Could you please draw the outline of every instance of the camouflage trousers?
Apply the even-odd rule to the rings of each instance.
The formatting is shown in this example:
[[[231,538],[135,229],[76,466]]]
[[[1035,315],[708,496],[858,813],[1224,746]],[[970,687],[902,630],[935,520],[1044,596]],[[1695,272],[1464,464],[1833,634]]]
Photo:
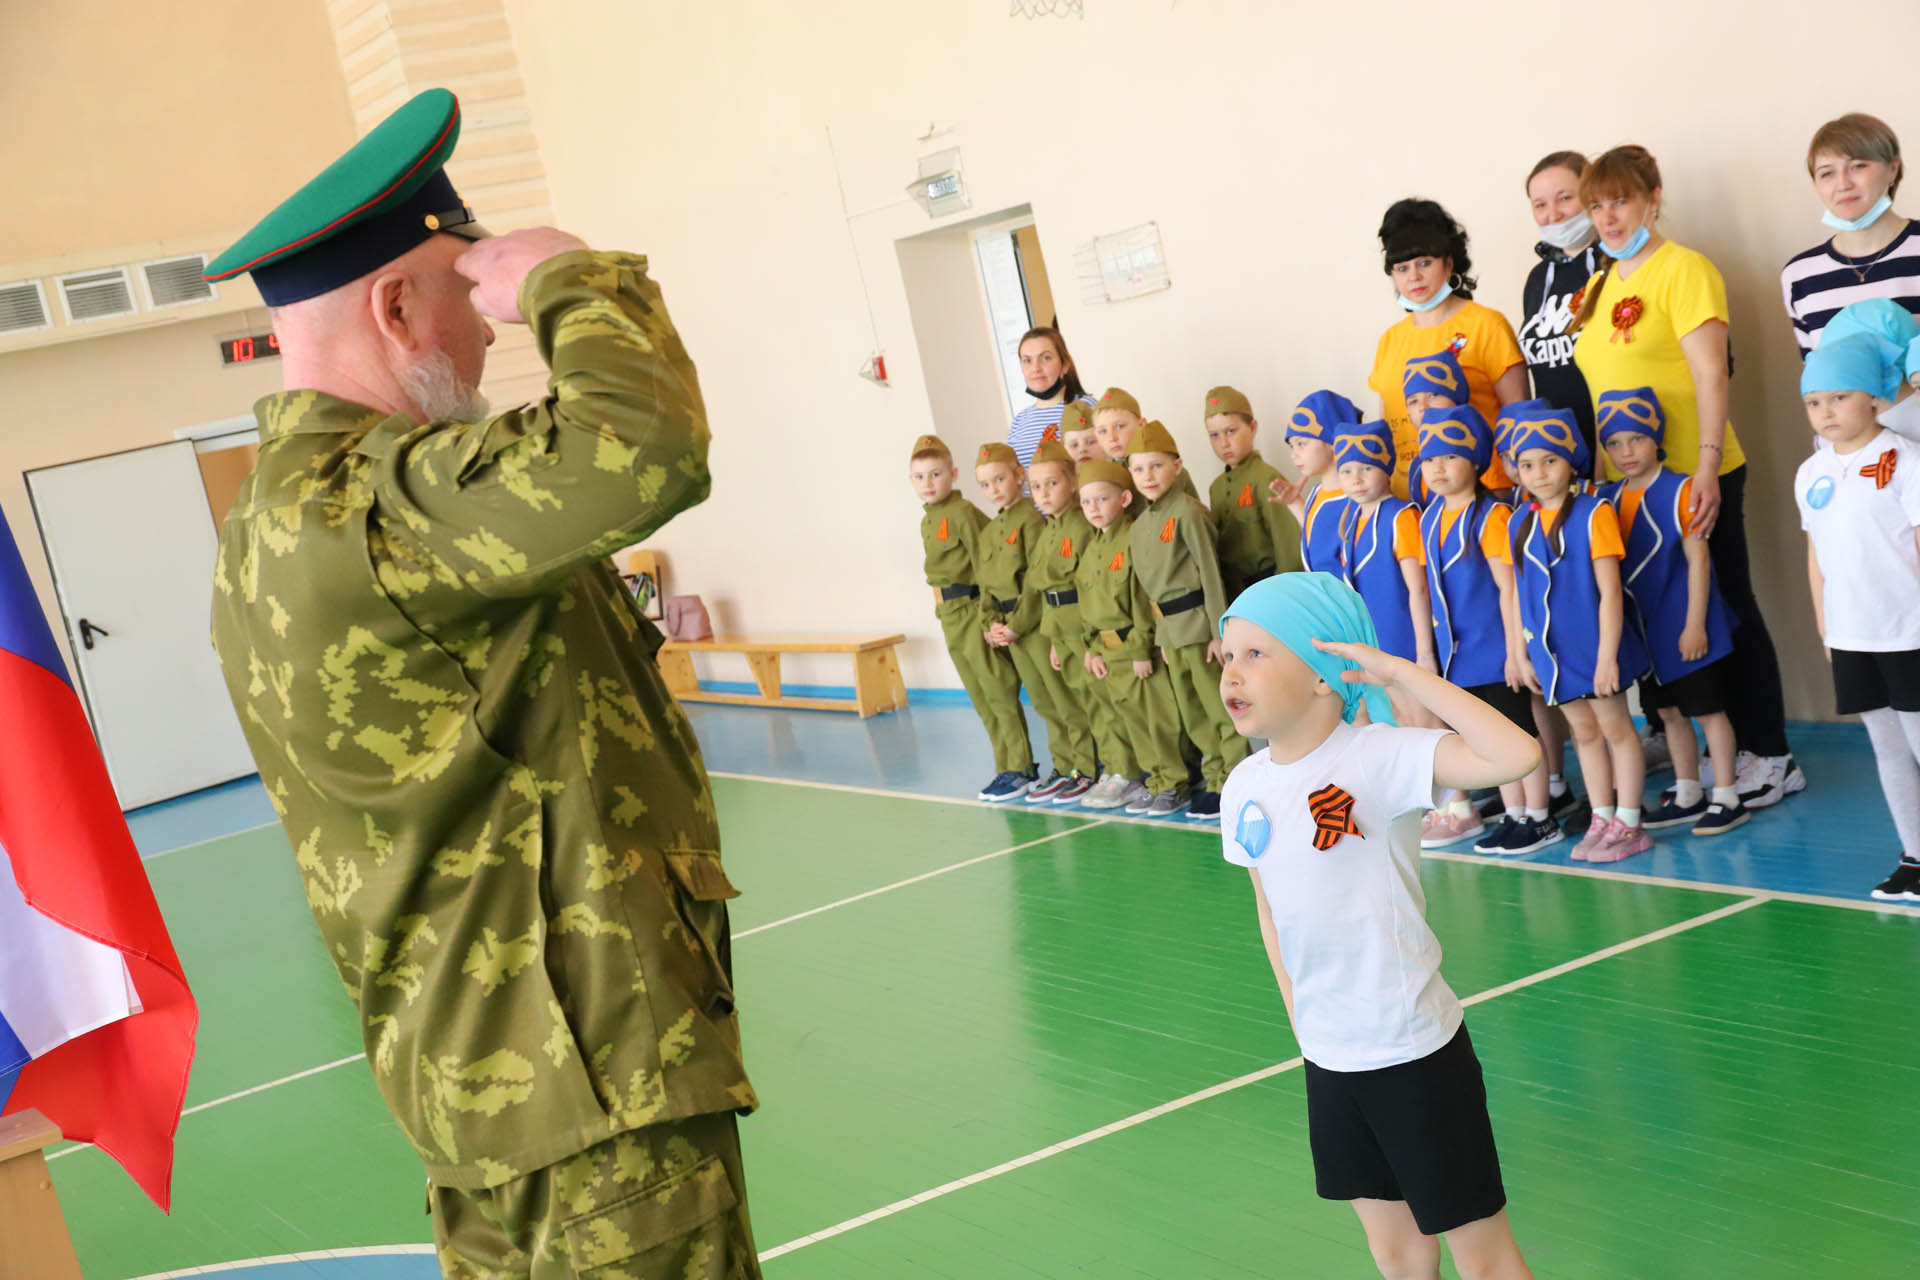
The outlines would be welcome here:
[[[492,1188],[466,1189],[430,1186],[428,1194],[439,1261],[448,1280],[559,1280],[580,1275],[598,1280],[757,1280],[761,1277],[750,1229],[735,1114],[729,1111],[631,1130],[526,1176]]]

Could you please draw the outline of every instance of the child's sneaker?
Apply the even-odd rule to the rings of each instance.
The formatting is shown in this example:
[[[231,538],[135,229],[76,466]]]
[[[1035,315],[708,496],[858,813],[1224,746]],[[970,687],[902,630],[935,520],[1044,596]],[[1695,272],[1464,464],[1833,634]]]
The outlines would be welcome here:
[[[1888,878],[1872,889],[1871,896],[1876,899],[1895,901],[1920,901],[1920,863],[1908,861],[1904,857]]]
[[[1540,820],[1523,820],[1516,823],[1515,828],[1505,844],[1493,852],[1503,856],[1520,856],[1532,853],[1560,842],[1565,838],[1558,823],[1552,817]]]
[[[1024,803],[1041,804],[1050,802],[1072,780],[1069,776],[1060,774],[1056,771],[1050,771],[1048,775],[1033,786],[1024,797]]]
[[[1569,855],[1572,860],[1581,861],[1590,860],[1590,855],[1608,836],[1614,823],[1614,819],[1595,816],[1592,820],[1587,832],[1576,844]]]
[[[1064,805],[1083,801],[1089,795],[1096,785],[1094,779],[1077,773],[1067,779],[1066,784],[1052,796],[1051,803],[1057,805]]]
[[[1655,733],[1650,729],[1639,736],[1644,760],[1644,773],[1649,776],[1659,772],[1671,770],[1672,766],[1671,748],[1664,733]]]
[[[1662,794],[1660,803],[1648,809],[1643,815],[1642,826],[1649,829],[1660,829],[1698,823],[1709,811],[1709,802],[1704,794],[1691,805],[1681,806],[1675,802],[1673,792],[1669,791]]]
[[[1653,841],[1642,826],[1629,827],[1616,818],[1610,820],[1606,837],[1588,852],[1586,860],[1592,863],[1608,863],[1617,862],[1646,851],[1653,847]]]
[[[1171,818],[1189,805],[1189,795],[1185,784],[1177,784],[1170,789],[1152,795],[1144,814],[1150,818]]]
[[[1187,813],[1187,819],[1196,822],[1217,822],[1220,815],[1220,793],[1202,789],[1194,792],[1191,797]]]
[[[1142,815],[1148,812],[1153,796],[1143,781],[1136,779],[1128,781],[1120,797],[1121,803],[1125,813],[1134,816]]]
[[[1094,810],[1107,810],[1119,808],[1124,804],[1123,795],[1127,788],[1128,780],[1117,773],[1107,773],[1079,800],[1082,808]]]
[[[998,774],[978,795],[978,799],[996,803],[1008,801],[1022,796],[1034,786],[1037,780],[1035,773],[1027,772],[1008,771]]]
[[[1743,760],[1750,760],[1752,765],[1738,774],[1741,803],[1749,809],[1765,808],[1778,803],[1788,795],[1806,789],[1806,778],[1791,754],[1774,757],[1746,756],[1743,752]]]
[[[1513,836],[1515,828],[1523,825],[1523,820],[1518,820],[1510,815],[1502,814],[1492,828],[1472,846],[1474,853],[1497,853],[1502,851],[1502,845]],[[1423,820],[1423,841],[1425,837],[1425,824]]]
[[[1496,818],[1504,812],[1505,806],[1499,788],[1486,788],[1469,793],[1469,800],[1483,819]]]
[[[1583,797],[1568,787],[1557,796],[1549,795],[1548,816],[1560,823],[1575,826],[1580,825],[1575,820],[1584,803]]]
[[[1421,845],[1423,849],[1441,848],[1484,834],[1486,828],[1478,813],[1470,811],[1467,815],[1457,815],[1448,810],[1431,810],[1423,819]]]
[[[1752,814],[1743,804],[1737,803],[1732,806],[1715,803],[1709,806],[1704,814],[1692,828],[1692,834],[1702,836],[1712,836],[1726,833],[1750,821]]]

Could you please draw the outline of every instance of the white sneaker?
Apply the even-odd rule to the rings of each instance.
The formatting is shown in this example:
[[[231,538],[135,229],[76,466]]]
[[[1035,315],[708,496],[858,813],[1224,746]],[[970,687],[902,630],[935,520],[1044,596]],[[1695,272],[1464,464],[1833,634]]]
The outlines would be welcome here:
[[[1773,757],[1752,757],[1756,764],[1751,788],[1743,781],[1740,788],[1741,804],[1748,809],[1764,808],[1777,804],[1788,795],[1805,789],[1807,780],[1792,756],[1788,755]]]
[[[1121,796],[1121,804],[1127,814],[1137,816],[1146,814],[1151,806],[1153,795],[1142,780],[1128,780]]]
[[[1762,758],[1749,751],[1743,749],[1738,751],[1736,758],[1736,773],[1734,784],[1736,788],[1743,796],[1750,791],[1757,791],[1761,786],[1764,770]],[[1703,786],[1708,785],[1703,774]]]
[[[1081,808],[1100,810],[1108,810],[1120,807],[1123,803],[1122,796],[1128,784],[1128,780],[1114,772],[1102,776],[1093,788],[1080,798]]]

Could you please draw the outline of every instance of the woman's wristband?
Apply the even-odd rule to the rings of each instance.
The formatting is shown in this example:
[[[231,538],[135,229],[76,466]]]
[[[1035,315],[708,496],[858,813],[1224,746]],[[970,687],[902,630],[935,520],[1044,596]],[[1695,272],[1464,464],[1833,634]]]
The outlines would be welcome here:
[[[1699,451],[1711,450],[1717,453],[1724,455],[1723,447],[1719,444],[1702,442],[1697,447]]]

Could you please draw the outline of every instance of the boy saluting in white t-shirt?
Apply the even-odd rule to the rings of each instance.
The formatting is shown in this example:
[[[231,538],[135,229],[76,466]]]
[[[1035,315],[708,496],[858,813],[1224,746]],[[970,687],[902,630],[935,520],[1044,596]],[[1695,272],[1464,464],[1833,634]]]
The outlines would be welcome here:
[[[1251,869],[1261,932],[1304,1058],[1310,1141],[1319,1196],[1353,1203],[1383,1276],[1438,1278],[1443,1234],[1462,1276],[1507,1280],[1531,1277],[1510,1230],[1481,1071],[1463,1022],[1462,1007],[1439,973],[1441,947],[1427,923],[1419,872],[1421,818],[1439,789],[1471,790],[1517,781],[1541,762],[1537,741],[1491,706],[1405,659],[1380,652],[1362,597],[1331,574],[1296,573],[1265,579],[1243,592],[1222,616],[1222,697],[1239,733],[1270,742],[1235,768],[1224,789],[1221,814],[1225,859]],[[1395,688],[1452,729],[1397,728],[1386,692]],[[1371,724],[1352,723],[1364,704]]]

